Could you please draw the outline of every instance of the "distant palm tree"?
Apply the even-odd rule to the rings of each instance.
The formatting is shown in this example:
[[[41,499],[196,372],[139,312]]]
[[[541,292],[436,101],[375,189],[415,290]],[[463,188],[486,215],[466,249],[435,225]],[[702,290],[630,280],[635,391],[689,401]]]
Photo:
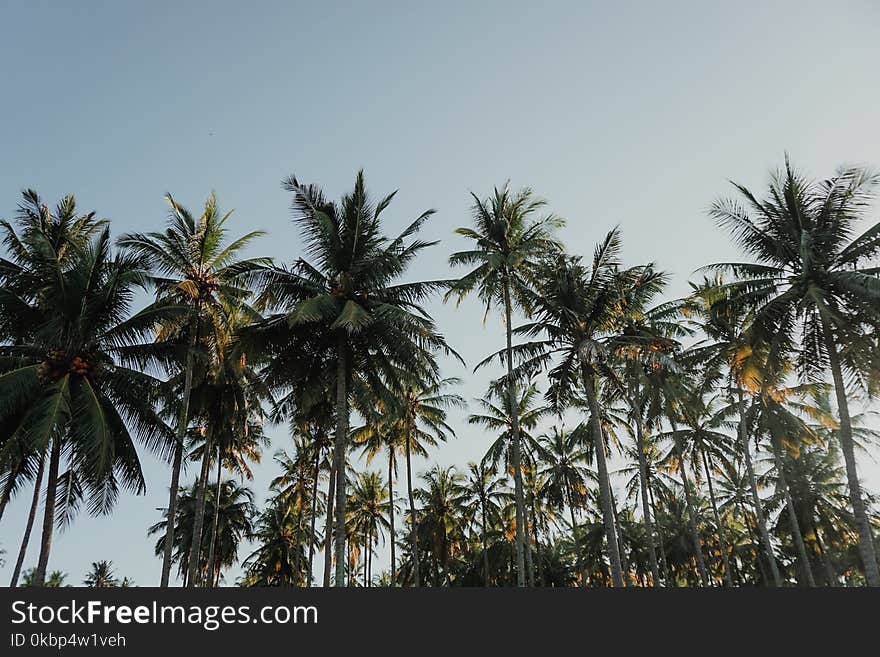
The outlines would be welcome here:
[[[830,369],[835,389],[840,423],[839,437],[846,467],[853,513],[858,527],[859,549],[868,586],[880,586],[880,573],[871,528],[862,495],[853,448],[852,426],[844,376],[862,377],[867,387],[873,350],[848,347],[864,345],[866,332],[880,322],[880,277],[875,263],[880,252],[880,222],[868,227],[859,237],[851,238],[872,200],[879,177],[859,168],[841,169],[832,179],[814,183],[795,171],[786,157],[785,170],[772,178],[767,198],[760,200],[743,185],[734,185],[745,201],[722,200],[713,205],[711,214],[757,263],[724,263],[714,266],[735,273],[742,281],[729,284],[733,290],[752,299],[757,307],[752,326],[759,339],[782,343],[796,353],[798,369],[807,378]],[[795,349],[794,340],[799,334],[801,343]]]
[[[363,537],[363,587],[369,587],[371,582],[372,556],[374,543],[384,536],[384,530],[389,527],[388,514],[389,501],[387,489],[379,473],[367,472],[360,475],[355,481],[347,503],[347,527],[350,535]]]
[[[482,461],[478,463],[472,462],[468,464],[468,473],[462,486],[472,507],[468,515],[478,519],[480,536],[483,573],[483,586],[491,585],[489,561],[488,535],[491,527],[496,524],[500,518],[500,508],[506,493],[503,487],[503,480],[497,477],[497,470],[492,466]]]
[[[536,216],[547,204],[536,197],[528,187],[513,193],[506,184],[502,189],[495,188],[493,196],[484,200],[472,193],[474,203],[472,207],[473,228],[458,228],[455,233],[474,241],[472,249],[455,253],[448,259],[452,266],[476,266],[451,286],[445,298],[456,296],[459,302],[474,290],[486,307],[484,320],[492,306],[499,304],[503,307],[506,337],[506,360],[508,377],[506,387],[508,406],[512,411],[511,457],[515,488],[518,586],[526,586],[526,561],[527,537],[524,530],[526,517],[521,465],[519,419],[517,413],[515,380],[511,375],[513,368],[512,341],[514,303],[525,309],[537,262],[548,254],[561,250],[561,246],[554,236],[554,232],[563,225],[562,220],[552,215]]]
[[[115,588],[121,585],[119,581],[114,575],[112,568],[112,561],[101,560],[103,561],[93,562],[91,569],[87,574],[83,582],[84,586],[94,588]]]

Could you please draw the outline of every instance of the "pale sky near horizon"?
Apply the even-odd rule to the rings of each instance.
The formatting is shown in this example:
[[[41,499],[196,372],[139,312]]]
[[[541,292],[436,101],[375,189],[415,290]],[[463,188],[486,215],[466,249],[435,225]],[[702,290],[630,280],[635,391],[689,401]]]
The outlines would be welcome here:
[[[781,165],[785,151],[812,177],[828,176],[842,163],[880,167],[880,4],[872,2],[665,3],[527,2],[252,2],[56,2],[0,0],[0,217],[12,218],[23,187],[34,187],[51,204],[66,192],[75,194],[81,208],[112,219],[113,233],[161,228],[166,216],[165,191],[195,212],[213,189],[223,209],[236,209],[229,223],[232,236],[257,228],[269,232],[249,252],[289,262],[302,253],[281,180],[290,175],[321,185],[333,199],[349,189],[360,167],[374,196],[401,189],[387,214],[391,232],[427,208],[437,208],[423,235],[443,241],[415,264],[411,278],[448,277],[447,256],[466,244],[451,231],[469,223],[470,190],[486,196],[496,184],[529,185],[569,222],[562,235],[570,252],[587,254],[612,226],[621,224],[627,263],[653,262],[672,275],[669,297],[683,295],[695,269],[706,263],[737,258],[739,253],[705,213],[712,200],[730,193],[729,179],[762,191],[769,171]],[[146,496],[122,495],[114,514],[96,519],[81,513],[72,527],[55,535],[50,568],[69,572],[69,583],[79,584],[92,561],[112,559],[116,572],[142,585],[157,585],[161,565],[145,532],[167,501],[168,468],[145,454]],[[473,365],[504,343],[497,316],[483,325],[480,306],[468,301],[458,309],[435,302],[429,308],[469,368],[450,364],[444,373],[465,379],[458,392],[470,401],[482,395],[492,372],[470,373]],[[459,436],[417,466],[463,464],[480,456],[493,437],[467,425],[461,412],[451,422]],[[0,548],[7,550],[0,585],[8,585],[30,498],[27,489],[15,499],[0,525]],[[291,445],[284,427],[272,427],[273,442],[252,485],[261,504],[273,474],[272,451]],[[863,458],[862,476],[870,491],[880,492],[880,466]],[[37,562],[38,522],[25,565]]]

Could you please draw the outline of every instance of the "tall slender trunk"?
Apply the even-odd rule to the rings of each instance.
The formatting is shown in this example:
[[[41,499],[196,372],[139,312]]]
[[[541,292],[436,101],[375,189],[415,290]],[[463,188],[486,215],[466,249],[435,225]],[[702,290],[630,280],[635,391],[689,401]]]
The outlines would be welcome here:
[[[676,442],[676,446],[679,474],[682,479],[683,483],[688,514],[689,526],[699,573],[701,584],[704,588],[710,585],[703,555],[702,546],[697,523],[696,511],[694,505],[693,497],[687,472],[684,461],[684,455],[677,438],[673,438]],[[672,422],[673,433],[677,432],[675,421]]]
[[[591,415],[591,426],[599,480],[600,504],[602,512],[611,571],[612,586],[617,587],[624,587],[624,582],[618,541],[615,529],[615,521],[611,497],[610,479],[607,466],[600,411],[595,389],[595,380],[586,363],[581,363],[583,384]]]
[[[533,554],[531,538],[529,516],[529,511],[526,507],[524,514],[524,523],[523,527],[524,531],[525,551],[525,557],[527,569],[527,582],[529,587],[535,587],[535,566],[533,558]],[[528,502],[527,507],[531,506],[531,502]]]
[[[484,579],[484,586],[488,587],[490,585],[488,553],[486,529],[487,525],[487,515],[486,510],[487,504],[485,496],[481,494],[480,498],[481,506],[481,533],[482,555]]]
[[[189,561],[188,587],[197,587],[200,583],[200,566],[202,537],[206,502],[207,482],[209,472],[211,455],[212,430],[210,422],[206,429],[203,457],[197,487],[197,495],[191,547]]]
[[[576,560],[577,571],[580,579],[580,586],[584,587],[588,584],[584,567],[582,551],[580,543],[580,534],[579,529],[575,515],[575,510],[570,486],[566,483],[565,489],[567,494],[570,519],[572,528]]]
[[[405,452],[407,475],[407,486],[410,517],[410,547],[414,581],[414,586],[419,588],[420,584],[419,558],[417,536],[417,526],[412,481],[411,457],[410,448],[411,432],[409,427],[407,427],[405,439]]]
[[[218,444],[216,485],[215,502],[213,512],[211,535],[204,581],[203,586],[212,587],[213,579],[215,552],[219,524],[221,493],[222,461]]]
[[[26,554],[39,503],[40,493],[45,466],[45,451],[40,457],[38,469],[34,485],[32,500],[20,548],[14,569],[10,585],[10,588],[16,588]]]
[[[313,465],[313,477],[310,504],[310,513],[311,511],[310,525],[308,563],[308,571],[307,586],[311,587],[313,583],[313,564],[315,548],[315,535],[317,512],[317,498],[318,482],[320,471],[321,443],[314,444],[315,454],[315,459]]]
[[[512,307],[509,284],[505,277],[503,286],[506,338],[506,360],[508,380],[507,385],[508,404],[510,408],[512,451],[512,465],[514,472],[515,506],[516,516],[516,548],[517,586],[522,587],[526,586],[525,537],[525,510],[521,463],[521,452],[518,404],[515,384],[513,380],[512,318]]]
[[[620,515],[616,503],[616,497],[613,491],[609,486],[610,495],[614,521],[615,532],[618,539],[618,546],[620,553],[622,572],[626,574],[624,581],[624,586],[629,586],[628,582],[630,570],[625,547],[622,540],[623,533],[621,531],[619,519]],[[604,443],[604,433],[603,435],[603,445]]]
[[[783,468],[783,464],[775,446],[771,446],[775,463],[777,468],[779,483],[782,490],[788,515],[793,538],[798,555],[798,559],[801,564],[801,570],[808,586],[812,588],[816,586],[811,566],[810,564],[793,500],[791,496],[786,477]]]
[[[761,541],[756,528],[754,526],[744,506],[741,502],[737,501],[736,506],[743,518],[743,522],[752,546],[752,550],[763,582],[770,582],[765,565],[766,555],[760,547]],[[744,575],[742,580],[745,581]]]
[[[333,460],[336,468],[336,488],[334,540],[335,544],[336,566],[335,570],[336,586],[344,586],[346,554],[345,546],[346,538],[345,518],[346,490],[345,456],[347,447],[349,424],[348,381],[347,346],[345,335],[341,333],[337,349],[337,370],[336,431]]]
[[[758,529],[764,548],[774,585],[779,588],[783,585],[776,560],[757,488],[757,480],[752,463],[746,425],[746,412],[744,406],[744,394],[742,388],[737,386],[738,397],[740,406],[739,439],[741,449],[749,480],[752,499]]]
[[[325,588],[330,587],[331,579],[331,572],[333,560],[332,543],[332,529],[333,521],[335,481],[336,471],[335,464],[331,458],[330,470],[328,478],[327,503],[326,515],[324,533],[324,554],[323,581],[322,583]]]
[[[364,550],[363,565],[363,587],[366,588],[369,586],[369,582],[368,565],[369,567],[370,540],[368,531],[368,527],[365,527],[364,532]]]
[[[389,490],[389,514],[390,536],[391,574],[391,587],[396,586],[397,577],[396,564],[396,543],[394,491],[393,485],[394,471],[394,449],[392,445],[389,450],[388,488]]]
[[[166,515],[166,533],[160,587],[167,588],[169,584],[174,544],[174,538],[178,491],[186,431],[188,426],[189,416],[189,407],[192,385],[195,354],[200,328],[200,323],[196,318],[190,321],[190,341],[187,351],[184,376],[184,387],[177,427],[169,494],[169,500]]]
[[[46,574],[53,536],[57,486],[61,455],[61,437],[57,435],[53,438],[50,458],[45,500],[40,552],[35,577],[35,586],[40,587],[44,586]]]
[[[839,426],[839,436],[845,463],[849,494],[859,539],[859,550],[867,584],[872,587],[880,587],[880,569],[875,551],[873,533],[866,512],[856,464],[852,434],[852,426],[838,352],[826,316],[822,314],[825,341],[834,383],[840,421]]]
[[[632,407],[636,417],[636,433],[639,471],[639,478],[643,517],[648,543],[651,573],[654,586],[662,586],[663,584],[660,578],[655,542],[653,522],[651,511],[648,499],[647,481],[648,473],[641,408],[641,402],[637,383],[635,397]]]
[[[721,520],[714,491],[714,486],[712,481],[711,470],[706,452],[701,447],[699,450],[701,456],[708,485],[711,504],[713,512],[713,516],[718,534],[719,548],[722,558],[725,582],[728,587],[734,586],[732,577],[731,566],[728,555],[728,547],[723,526]]]

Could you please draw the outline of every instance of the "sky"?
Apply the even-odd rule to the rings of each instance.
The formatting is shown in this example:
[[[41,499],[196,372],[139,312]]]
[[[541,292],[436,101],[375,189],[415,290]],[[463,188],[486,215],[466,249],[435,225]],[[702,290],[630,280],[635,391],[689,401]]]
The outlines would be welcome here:
[[[391,233],[428,208],[437,209],[423,236],[442,241],[413,266],[410,279],[448,277],[447,255],[466,245],[452,230],[470,223],[470,192],[484,196],[509,179],[513,187],[529,185],[568,223],[561,234],[570,252],[585,254],[616,224],[623,230],[625,260],[631,264],[651,262],[670,274],[669,298],[684,295],[697,267],[740,256],[705,212],[712,201],[731,192],[731,179],[761,190],[786,153],[811,177],[830,176],[843,163],[880,167],[880,84],[880,4],[866,1],[745,3],[667,2],[263,2],[57,2],[0,0],[0,217],[12,218],[22,189],[33,187],[51,204],[68,192],[75,194],[80,208],[112,219],[112,232],[161,229],[167,216],[166,191],[195,212],[213,189],[223,210],[233,209],[229,234],[266,230],[248,253],[290,262],[302,253],[282,179],[293,174],[337,198],[351,187],[361,167],[375,197],[400,189],[386,216]],[[92,561],[112,559],[116,572],[142,585],[157,585],[161,566],[146,532],[167,502],[169,467],[143,452],[147,495],[122,495],[113,514],[96,519],[82,514],[54,539],[50,568],[69,572],[68,583],[79,584]],[[473,365],[504,344],[500,319],[468,300],[458,308],[436,301],[428,308],[469,367],[447,362],[443,374],[464,379],[457,391],[470,401],[484,394],[493,371],[472,372]],[[466,424],[462,412],[451,420],[457,436],[415,467],[419,472],[434,464],[461,466],[480,457],[494,437]],[[0,548],[7,550],[0,585],[10,576],[31,497],[27,490],[15,499],[0,525]],[[273,441],[251,484],[261,506],[275,469],[270,454],[292,444],[284,426],[269,428]],[[864,457],[859,465],[867,488],[880,493],[880,465]],[[34,566],[39,549],[36,528],[24,566]],[[236,568],[225,576],[230,584],[241,572]]]

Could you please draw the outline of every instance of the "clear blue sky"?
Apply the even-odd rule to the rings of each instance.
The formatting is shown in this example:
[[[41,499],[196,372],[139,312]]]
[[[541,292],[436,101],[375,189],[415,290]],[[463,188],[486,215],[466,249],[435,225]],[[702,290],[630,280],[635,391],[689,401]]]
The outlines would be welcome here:
[[[584,253],[615,223],[623,226],[626,258],[633,263],[651,260],[674,274],[670,295],[682,294],[692,271],[704,263],[731,258],[736,252],[704,213],[712,199],[728,192],[728,178],[760,187],[788,149],[796,163],[814,176],[828,175],[843,162],[880,166],[880,5],[873,2],[667,3],[511,2],[255,2],[48,2],[4,0],[0,10],[0,216],[11,217],[23,187],[34,187],[49,201],[74,192],[81,206],[113,219],[114,233],[160,228],[167,212],[161,196],[168,191],[195,211],[213,188],[225,210],[234,208],[233,233],[259,228],[269,231],[253,252],[289,261],[301,253],[281,179],[291,174],[319,184],[334,198],[347,189],[362,166],[375,194],[401,189],[388,215],[398,226],[430,206],[439,210],[425,234],[444,241],[412,271],[414,277],[447,276],[446,255],[463,245],[451,231],[468,222],[469,190],[486,195],[496,183],[529,184],[569,221],[564,236],[570,251]],[[157,583],[160,565],[144,532],[166,502],[167,468],[145,455],[148,494],[140,498],[123,495],[113,516],[93,519],[81,514],[72,528],[56,536],[50,567],[65,570],[77,584],[92,560],[112,559],[118,572],[144,585]],[[496,317],[483,327],[478,306],[467,303],[458,309],[431,307],[451,342],[472,365],[502,343]],[[490,439],[456,419],[459,438],[435,453],[441,464],[462,464],[481,455]],[[23,493],[0,524],[0,546],[8,550],[0,584],[7,584],[30,494]],[[274,443],[253,484],[260,500],[273,473],[270,452],[290,444],[282,428],[273,428]],[[466,378],[460,391],[468,400],[481,395],[492,372],[470,375],[468,369],[450,366],[447,374]],[[880,490],[878,465],[862,463],[871,489]],[[25,566],[35,564],[37,532]]]

